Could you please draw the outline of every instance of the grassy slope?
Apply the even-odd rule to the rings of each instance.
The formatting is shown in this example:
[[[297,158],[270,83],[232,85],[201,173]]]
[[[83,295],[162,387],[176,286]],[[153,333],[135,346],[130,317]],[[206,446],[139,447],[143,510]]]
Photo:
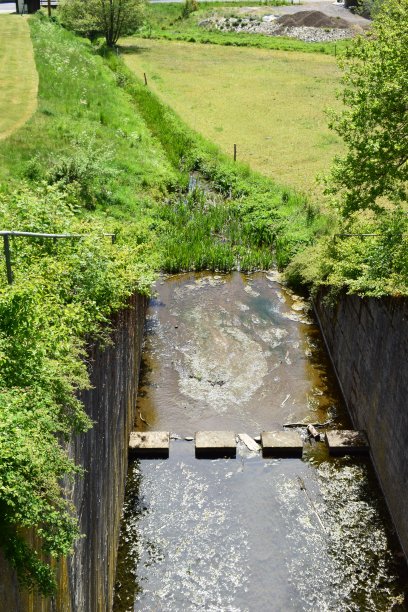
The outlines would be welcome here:
[[[341,152],[340,140],[328,129],[324,109],[329,106],[336,106],[335,91],[339,81],[339,72],[333,58],[318,54],[276,52],[260,49],[227,48],[213,45],[199,46],[185,43],[134,39],[123,39],[124,61],[139,76],[147,73],[150,87],[193,128],[220,146],[227,155],[232,155],[234,142],[238,145],[238,157],[252,168],[273,179],[302,191],[316,193],[315,174],[327,170],[333,156]]]
[[[306,204],[286,189],[277,187],[273,182],[249,177],[248,170],[231,169],[215,150],[211,155],[219,166],[211,175],[223,174],[223,193],[219,207],[200,201],[196,209],[192,201],[188,225],[185,218],[184,195],[179,193],[179,186],[186,178],[179,168],[186,151],[176,149],[174,133],[181,126],[170,124],[167,148],[163,143],[160,126],[163,122],[162,110],[154,122],[143,123],[151,101],[144,99],[137,114],[128,95],[115,86],[128,76],[107,72],[101,57],[90,55],[85,43],[78,41],[75,51],[72,37],[61,32],[57,41],[53,36],[36,39],[36,52],[40,81],[40,104],[38,112],[26,126],[4,143],[0,150],[0,181],[5,185],[7,181],[29,177],[37,182],[60,176],[61,157],[64,162],[63,174],[81,174],[90,175],[96,207],[93,217],[102,218],[106,228],[150,244],[156,235],[156,265],[171,270],[193,268],[231,269],[239,262],[242,268],[270,267],[273,257],[273,248],[281,231],[281,218],[291,218],[285,240],[293,244],[309,244],[314,231],[311,223],[306,225]],[[246,199],[259,200],[241,222],[243,204],[237,188],[237,200],[222,201],[242,178]],[[171,207],[156,205],[166,194],[168,185],[175,194],[170,198]],[[114,220],[128,219],[130,226],[116,226]],[[187,140],[197,142],[196,135],[192,134]],[[200,145],[195,145],[197,155],[201,156]],[[259,231],[268,235],[260,241]],[[77,59],[80,53],[84,56],[81,64]],[[292,250],[285,251],[284,261]],[[230,240],[222,239],[228,233]],[[179,256],[183,250],[187,257]],[[156,232],[149,231],[154,225]],[[158,140],[152,138],[151,130]]]
[[[39,539],[45,558],[57,558],[68,553],[77,534],[77,526],[71,509],[62,496],[61,481],[77,470],[59,443],[91,426],[77,397],[78,390],[89,385],[84,358],[87,338],[106,338],[106,325],[112,311],[122,307],[135,290],[148,291],[159,262],[150,211],[176,177],[160,146],[152,136],[127,95],[117,87],[115,78],[99,56],[95,55],[88,44],[39,16],[30,20],[35,54],[40,81],[38,110],[22,128],[0,143],[0,227],[24,231],[88,234],[89,239],[54,241],[18,238],[11,243],[14,285],[7,285],[4,264],[0,273],[0,546],[17,571],[22,584],[49,594],[56,589],[52,573],[25,541],[21,528],[32,529]],[[114,245],[100,234],[115,231],[118,240]]]
[[[243,12],[248,13],[244,7],[259,7],[259,11],[264,14],[274,13],[271,7],[285,3],[273,2],[200,2],[198,10],[192,13],[186,19],[180,19],[182,5],[178,3],[159,3],[149,5],[148,22],[144,30],[144,37],[163,38],[170,40],[181,40],[206,44],[210,43],[220,45],[254,47],[269,49],[291,51],[298,51],[308,53],[321,53],[332,55],[339,53],[348,46],[347,41],[339,41],[335,43],[306,43],[292,38],[282,37],[275,37],[245,33],[234,33],[214,31],[201,27],[200,22],[211,15],[234,16],[242,16]]]
[[[172,271],[190,269],[212,269],[227,270],[234,268],[250,270],[256,268],[264,269],[270,267],[275,260],[283,268],[294,254],[312,242],[316,234],[326,233],[331,220],[318,214],[316,208],[309,203],[305,197],[249,169],[247,165],[234,161],[217,147],[191,129],[126,67],[113,54],[110,58],[110,64],[124,88],[131,96],[153,134],[159,139],[172,163],[179,168],[184,181],[188,181],[188,173],[194,171],[208,183],[207,187],[189,195],[170,199],[160,214],[165,227],[161,235],[166,253],[164,259],[165,268]]]
[[[52,26],[42,22],[42,29],[50,28],[49,38],[42,33],[38,35],[39,22],[34,20],[33,25],[37,67],[40,79],[38,110],[25,126],[2,143],[0,150],[0,183],[3,189],[22,180],[33,179],[35,183],[50,179],[50,174],[57,174],[61,160],[83,166],[84,180],[93,181],[99,173],[104,185],[97,195],[97,210],[94,215],[109,210],[108,225],[112,226],[115,218],[131,217],[133,221],[144,218],[145,210],[144,205],[161,197],[167,185],[175,180],[175,175],[159,144],[154,139],[126,95],[117,88],[115,78],[104,65],[103,59],[93,53],[87,43],[74,38],[69,34]],[[87,168],[87,160],[95,166]]]
[[[35,111],[37,100],[38,77],[34,60],[33,49],[27,19],[16,15],[0,15],[0,140],[6,137],[24,124]]]

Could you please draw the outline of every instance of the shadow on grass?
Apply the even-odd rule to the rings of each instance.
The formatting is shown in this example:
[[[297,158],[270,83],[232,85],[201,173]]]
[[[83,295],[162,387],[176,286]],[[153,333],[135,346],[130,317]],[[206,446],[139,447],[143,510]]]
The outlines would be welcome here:
[[[118,48],[120,53],[125,55],[128,54],[145,54],[143,53],[151,52],[151,49],[132,44],[128,44],[130,45],[119,45]]]

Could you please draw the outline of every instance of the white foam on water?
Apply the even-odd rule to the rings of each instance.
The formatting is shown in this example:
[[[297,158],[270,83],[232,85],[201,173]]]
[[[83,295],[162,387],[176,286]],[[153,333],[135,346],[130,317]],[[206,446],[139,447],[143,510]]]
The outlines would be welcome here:
[[[221,491],[223,479],[234,477],[232,472],[219,476],[215,470],[206,475],[199,474],[181,461],[178,466],[178,477],[174,478],[173,468],[169,471],[165,462],[161,462],[153,472],[144,470],[144,477],[142,481],[142,492],[148,501],[149,508],[138,523],[137,556],[139,560],[137,574],[143,591],[136,597],[134,609],[140,611],[158,610],[172,612],[176,610],[210,610],[214,612],[229,611],[247,611],[246,607],[237,607],[240,592],[244,592],[250,576],[250,570],[247,564],[248,536],[240,521],[239,515],[230,512],[234,500]],[[220,491],[218,498],[216,494],[217,487]],[[211,495],[207,494],[211,487]]]

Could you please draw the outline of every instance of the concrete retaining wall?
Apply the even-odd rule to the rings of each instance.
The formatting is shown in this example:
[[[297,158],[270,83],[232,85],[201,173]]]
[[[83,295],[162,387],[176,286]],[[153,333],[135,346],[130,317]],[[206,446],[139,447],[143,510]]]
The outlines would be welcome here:
[[[356,296],[342,296],[333,308],[327,305],[322,294],[315,302],[315,311],[355,427],[366,431],[370,444],[372,459],[404,552],[408,557],[408,377],[408,298],[362,299]]]
[[[12,612],[28,611],[39,612],[101,612],[111,610],[121,515],[127,469],[128,437],[134,422],[144,324],[147,300],[138,295],[131,300],[130,307],[117,315],[113,322],[112,344],[102,351],[92,346],[89,352],[89,367],[93,389],[82,394],[87,413],[95,423],[93,428],[85,434],[76,437],[71,445],[70,453],[86,470],[84,477],[76,479],[73,489],[70,493],[78,513],[81,532],[86,535],[76,543],[74,554],[60,564],[58,569],[59,593],[55,601],[45,600],[20,591],[16,578],[0,554],[0,609]]]

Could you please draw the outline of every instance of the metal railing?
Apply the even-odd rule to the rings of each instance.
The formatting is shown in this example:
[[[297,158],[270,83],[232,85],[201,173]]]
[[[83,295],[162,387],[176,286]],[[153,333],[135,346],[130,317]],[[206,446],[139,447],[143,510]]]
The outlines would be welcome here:
[[[378,237],[382,235],[383,234],[365,233],[338,233],[333,235],[336,237]]]
[[[90,237],[93,235],[85,234],[54,234],[30,232],[18,231],[14,231],[2,230],[0,234],[3,238],[3,243],[6,266],[7,280],[9,285],[13,283],[13,275],[11,262],[10,237],[25,237],[46,238],[50,238],[54,240],[63,239],[80,239]],[[101,236],[111,238],[113,244],[115,243],[116,235],[112,233],[105,233]]]

